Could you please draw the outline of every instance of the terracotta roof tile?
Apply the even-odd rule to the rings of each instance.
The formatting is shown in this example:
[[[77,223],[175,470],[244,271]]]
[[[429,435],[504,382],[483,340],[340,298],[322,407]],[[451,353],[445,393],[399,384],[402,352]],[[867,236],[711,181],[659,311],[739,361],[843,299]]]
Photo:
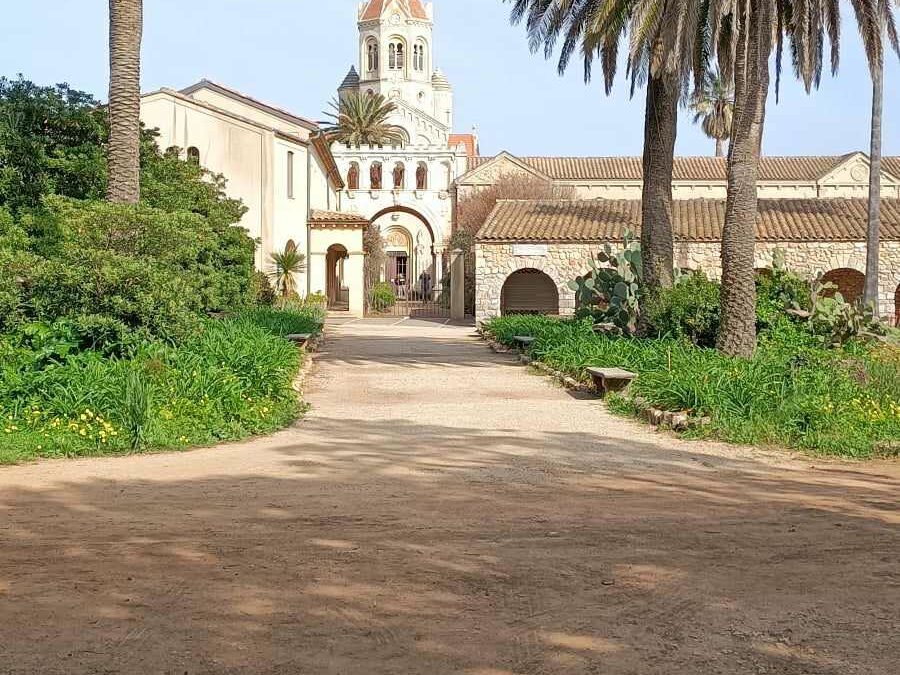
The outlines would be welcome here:
[[[895,156],[891,157],[883,157],[883,169],[889,173],[894,177],[900,179],[900,156]]]
[[[451,149],[454,149],[460,145],[464,145],[466,150],[466,155],[471,159],[476,157],[478,150],[477,141],[475,135],[470,133],[470,134],[450,134],[448,144]]]
[[[555,180],[617,180],[638,181],[642,180],[642,159],[638,157],[518,157],[518,159]],[[763,157],[760,162],[760,181],[804,181],[813,182],[823,177],[846,159],[847,155],[828,156],[777,156]],[[674,180],[701,181],[725,181],[727,160],[723,158],[692,156],[675,157]],[[473,169],[490,161],[494,157],[476,157],[471,164]],[[894,160],[900,171],[900,158],[885,158],[886,166]]]
[[[370,0],[368,6],[364,9],[360,20],[364,21],[373,20],[380,18],[385,8],[388,4],[390,0]],[[410,15],[414,18],[425,19],[429,18],[420,0],[401,0],[401,4],[406,3]]]
[[[603,200],[521,201],[499,201],[476,237],[479,241],[492,242],[528,241],[579,242],[621,240],[625,229],[640,232],[641,201],[637,200]],[[760,200],[757,233],[759,241],[783,242],[796,241],[864,241],[866,236],[867,202],[861,199]],[[725,209],[724,200],[678,200],[673,203],[675,236],[679,241],[712,242],[720,241]],[[900,241],[900,199],[887,199],[882,201],[882,240]]]
[[[363,228],[368,226],[369,220],[362,216],[355,214],[312,209],[310,213],[308,224],[313,227],[319,226]]]

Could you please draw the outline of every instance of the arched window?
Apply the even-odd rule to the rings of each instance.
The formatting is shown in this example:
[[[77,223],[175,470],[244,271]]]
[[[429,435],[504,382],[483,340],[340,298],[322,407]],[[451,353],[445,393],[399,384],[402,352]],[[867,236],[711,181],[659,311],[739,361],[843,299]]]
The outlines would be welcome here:
[[[192,146],[188,147],[186,152],[188,161],[199,165],[200,161],[200,153],[197,147]]]
[[[372,162],[370,169],[370,188],[373,190],[382,190],[382,164],[379,162]]]
[[[394,189],[400,190],[404,188],[405,178],[405,165],[401,162],[396,162],[393,172],[393,183]]]
[[[419,162],[416,173],[416,178],[417,190],[428,190],[428,168],[426,162]]]
[[[352,162],[347,174],[347,187],[351,190],[359,190],[359,164],[356,162]]]
[[[389,49],[389,69],[394,70],[403,70],[405,67],[405,54],[403,42],[400,41],[390,42]]]
[[[426,47],[424,43],[420,41],[419,43],[415,45],[413,55],[413,66],[414,70],[421,72],[425,71],[425,65]]]
[[[367,69],[370,73],[378,70],[379,64],[378,43],[374,40],[369,40],[367,44]]]

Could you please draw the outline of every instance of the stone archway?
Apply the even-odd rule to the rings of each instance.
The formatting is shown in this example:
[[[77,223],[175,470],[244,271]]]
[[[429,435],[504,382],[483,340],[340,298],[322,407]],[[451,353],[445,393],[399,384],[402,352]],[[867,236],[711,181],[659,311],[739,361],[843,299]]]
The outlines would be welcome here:
[[[837,286],[837,290],[831,292],[832,296],[835,292],[839,292],[845,301],[852,304],[862,297],[865,285],[865,275],[861,272],[855,269],[845,267],[831,270],[823,274],[823,281],[832,283]]]
[[[400,205],[395,205],[380,210],[370,220],[379,229],[385,242],[386,263],[381,280],[392,284],[398,299],[421,302],[439,302],[443,287],[444,267],[442,257],[436,249],[437,242],[433,227],[426,216],[414,209]]]
[[[560,314],[559,292],[553,279],[543,271],[532,268],[522,268],[510,274],[503,284],[500,295],[500,303],[501,315],[516,314],[533,314],[556,315]]]

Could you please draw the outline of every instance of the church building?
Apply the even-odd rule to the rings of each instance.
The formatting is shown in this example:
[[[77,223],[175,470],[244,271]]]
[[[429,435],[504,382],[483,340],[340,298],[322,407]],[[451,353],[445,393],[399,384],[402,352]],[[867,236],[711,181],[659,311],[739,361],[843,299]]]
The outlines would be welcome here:
[[[386,242],[387,261],[384,276],[401,298],[431,296],[441,293],[446,245],[451,233],[452,213],[451,186],[468,168],[469,157],[477,152],[477,138],[472,134],[453,134],[453,91],[448,78],[435,66],[434,5],[416,0],[371,0],[358,5],[358,64],[351,67],[339,88],[338,96],[382,94],[396,109],[387,122],[400,130],[403,141],[392,147],[357,147],[335,143],[331,148],[345,184],[341,199],[344,211],[365,217],[377,226]]]
[[[475,313],[478,320],[514,311],[572,314],[576,299],[567,282],[585,272],[588,258],[608,242],[620,241],[625,230],[639,231],[642,170],[640,157],[518,157],[506,152],[481,157],[476,133],[454,134],[454,94],[450,81],[437,66],[439,51],[434,41],[434,5],[420,0],[366,0],[355,9],[357,58],[338,88],[338,98],[382,94],[395,108],[387,121],[400,131],[400,140],[393,146],[362,147],[328,142],[318,123],[208,79],[181,90],[164,89],[142,96],[141,115],[146,127],[158,129],[160,148],[178,148],[185,157],[226,178],[228,195],[242,200],[248,210],[241,223],[258,242],[257,267],[269,271],[271,253],[293,243],[307,258],[307,268],[297,281],[302,292],[326,294],[330,309],[361,316],[372,306],[366,297],[364,233],[373,224],[384,239],[386,260],[376,276],[391,285],[398,300],[394,313],[447,315],[449,299],[444,291],[457,204],[505,177],[520,176],[558,187],[567,200],[499,202],[475,238]],[[762,271],[783,255],[791,269],[810,277],[822,272],[851,300],[861,295],[865,266],[865,239],[869,162],[864,152],[818,157],[763,157],[760,167],[756,265]],[[676,263],[681,269],[702,269],[717,277],[727,181],[726,160],[712,157],[676,157],[673,188]],[[882,166],[882,234],[879,302],[882,315],[900,322],[900,157],[885,157]]]

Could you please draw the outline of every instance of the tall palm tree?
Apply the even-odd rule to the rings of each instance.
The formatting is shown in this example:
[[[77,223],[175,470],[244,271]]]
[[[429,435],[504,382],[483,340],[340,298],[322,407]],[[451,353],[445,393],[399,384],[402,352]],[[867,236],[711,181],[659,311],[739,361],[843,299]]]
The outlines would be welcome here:
[[[696,94],[691,104],[694,113],[694,124],[699,123],[706,136],[715,140],[715,157],[724,157],[724,142],[730,139],[734,107],[733,84],[724,78],[719,72],[710,70],[706,75],[702,87]]]
[[[710,23],[711,44],[720,47],[725,36],[728,52],[723,62],[733,64],[735,95],[734,117],[728,164],[728,193],[722,241],[722,266],[721,323],[717,347],[726,354],[749,357],[756,348],[755,277],[754,273],[755,227],[757,215],[757,179],[770,77],[769,59],[774,47],[776,52],[776,94],[780,77],[785,38],[789,40],[794,69],[808,91],[819,84],[824,66],[824,47],[826,40],[831,44],[830,57],[832,73],[838,69],[840,42],[840,0],[807,0],[795,3],[784,0],[711,0]],[[889,0],[851,0],[869,64],[877,63],[884,51],[877,16],[883,17],[896,50],[896,32]]]
[[[140,196],[140,57],[142,34],[142,0],[109,0],[109,52],[110,68],[109,101],[108,182],[107,196],[110,201],[120,203],[136,203]]]
[[[334,122],[325,128],[325,132],[330,140],[358,147],[363,146],[400,145],[405,141],[405,135],[401,128],[388,123],[388,118],[396,109],[395,103],[390,102],[381,94],[364,94],[356,92],[351,92],[330,103],[333,111],[326,113]]]
[[[879,313],[879,294],[878,289],[880,249],[880,204],[881,198],[882,128],[884,84],[884,56],[875,54],[870,61],[873,89],[871,131],[869,193],[867,235],[866,281],[864,291],[864,302],[872,307],[876,317]],[[893,42],[893,47],[897,50],[897,34],[888,0],[882,0],[879,4],[879,13],[876,18],[877,26],[882,39],[886,36]]]

